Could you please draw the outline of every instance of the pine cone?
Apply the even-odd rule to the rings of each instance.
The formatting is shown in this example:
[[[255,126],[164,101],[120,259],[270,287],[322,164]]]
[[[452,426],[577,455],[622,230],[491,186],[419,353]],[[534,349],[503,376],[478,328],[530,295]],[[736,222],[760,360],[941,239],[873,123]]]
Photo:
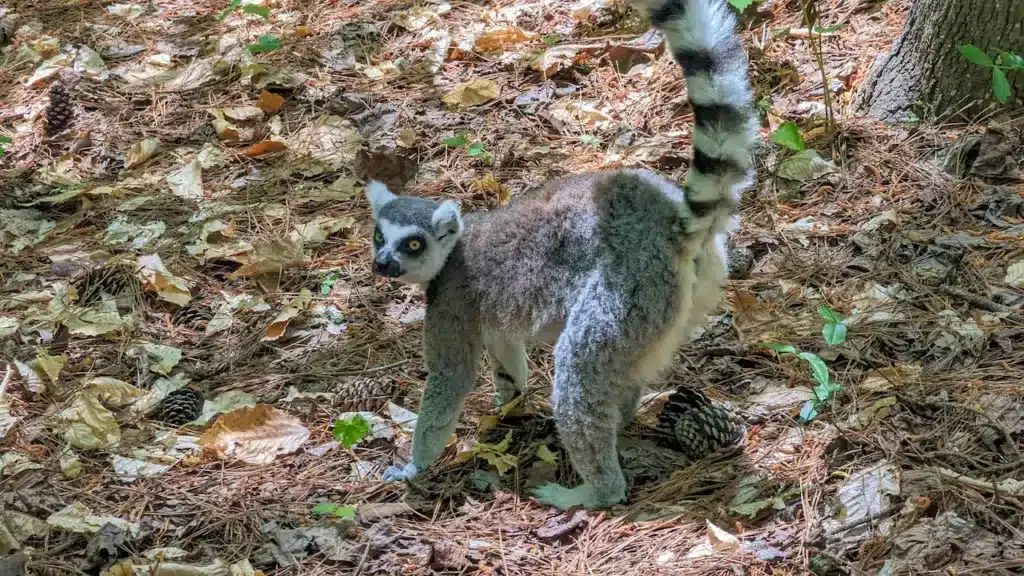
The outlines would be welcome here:
[[[215,313],[213,309],[205,303],[201,302],[193,302],[187,306],[176,311],[171,319],[174,325],[184,327],[197,332],[205,330],[208,323],[214,317]]]
[[[189,388],[182,388],[169,393],[154,411],[154,416],[159,420],[172,425],[181,426],[196,419],[201,415],[204,403],[202,392]]]
[[[375,412],[384,406],[392,397],[396,388],[394,381],[387,379],[376,380],[368,378],[362,378],[343,383],[337,394],[340,402],[340,408],[342,412],[363,411]]]
[[[666,444],[673,449],[683,453],[693,460],[697,460],[738,442],[743,438],[745,427],[743,420],[726,405],[713,401],[701,392],[681,386],[668,399],[659,415],[657,429],[667,436]]]
[[[50,86],[49,97],[49,104],[46,110],[45,117],[45,132],[47,136],[53,136],[67,128],[72,122],[74,115],[73,106],[70,93],[65,85],[61,81],[56,81]]]

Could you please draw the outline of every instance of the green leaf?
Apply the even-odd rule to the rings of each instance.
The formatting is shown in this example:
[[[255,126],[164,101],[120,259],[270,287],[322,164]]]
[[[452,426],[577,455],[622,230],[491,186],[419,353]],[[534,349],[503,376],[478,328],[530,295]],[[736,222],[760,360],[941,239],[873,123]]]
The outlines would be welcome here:
[[[994,64],[991,58],[983,51],[979,48],[971,44],[967,44],[960,47],[960,53],[969,61],[978,65],[991,68]]]
[[[264,20],[269,20],[270,13],[269,8],[263,6],[259,6],[252,4],[248,4],[242,7],[242,12],[249,14],[253,14],[261,16]]]
[[[547,35],[542,38],[542,40],[548,47],[553,46],[560,41],[560,37],[557,35],[551,34],[553,35]]]
[[[754,0],[728,0],[729,4],[733,6],[737,11],[742,12],[747,8],[754,3]]]
[[[993,78],[993,91],[996,98],[1002,103],[1006,103],[1009,99],[1011,95],[1011,88],[1007,77],[1004,71],[998,68],[992,68]]]
[[[218,15],[217,20],[220,21],[224,20],[224,19],[238,8],[241,4],[241,0],[233,0],[228,7]]]
[[[818,312],[821,317],[828,322],[834,323],[838,323],[843,321],[842,316],[836,311],[824,306],[820,306],[818,309]]]
[[[347,418],[334,421],[333,437],[347,449],[353,446],[369,434],[370,430],[370,424],[365,418],[358,414]]]
[[[825,342],[830,345],[841,345],[846,339],[848,330],[846,324],[842,322],[830,322],[824,326],[822,332]]]
[[[824,361],[814,353],[806,352],[801,352],[797,356],[810,364],[812,370],[812,374],[815,380],[820,384],[829,385],[829,373],[828,368]]]
[[[482,156],[485,152],[484,145],[482,142],[476,142],[471,144],[467,150],[467,155],[474,157]]]
[[[797,353],[797,349],[791,345],[785,344],[765,343],[764,346],[775,351],[779,353],[788,353],[793,354]]]
[[[753,518],[762,511],[771,507],[774,503],[774,499],[762,499],[735,505],[729,507],[729,511],[735,514]]]
[[[808,400],[802,407],[799,416],[800,421],[804,423],[811,421],[818,415],[818,410],[817,406],[813,400]]]
[[[333,272],[326,277],[321,284],[320,289],[320,293],[323,295],[329,295],[334,286],[340,279],[340,274],[336,272]]]
[[[796,151],[801,151],[805,149],[805,143],[798,126],[793,121],[786,121],[779,126],[771,135],[771,140],[775,143],[789,148]]]
[[[1024,69],[1024,56],[1019,55],[1012,53],[1000,51],[999,63],[1011,69],[1020,70]]]
[[[5,144],[10,143],[12,142],[11,138],[4,136],[0,136],[0,144]]]
[[[830,34],[834,33],[843,28],[846,24],[841,23],[833,25],[824,27],[814,27],[812,32],[819,34]]]
[[[316,504],[312,510],[313,514],[330,515],[341,518],[355,518],[356,514],[356,508],[353,506],[343,506],[327,502]]]
[[[280,48],[280,37],[273,35],[262,35],[257,38],[257,43],[248,45],[248,51],[252,54],[256,54],[273,51]]]
[[[593,146],[601,146],[601,139],[593,135],[586,134],[582,136],[581,135],[580,140],[584,143],[589,144]]]
[[[468,142],[466,134],[459,134],[455,136],[447,138],[443,141],[445,145],[451,147],[461,147],[466,146]]]

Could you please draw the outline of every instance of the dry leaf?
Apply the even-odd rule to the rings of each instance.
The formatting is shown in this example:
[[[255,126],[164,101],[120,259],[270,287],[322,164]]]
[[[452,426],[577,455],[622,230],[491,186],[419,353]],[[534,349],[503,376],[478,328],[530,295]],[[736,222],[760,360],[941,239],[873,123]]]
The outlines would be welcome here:
[[[125,324],[125,319],[120,316],[116,310],[91,308],[79,311],[62,322],[68,329],[71,334],[91,336],[96,336],[109,333],[121,329]]]
[[[226,276],[232,278],[247,276],[255,276],[270,273],[278,274],[301,263],[304,258],[301,242],[296,242],[292,239],[285,239],[276,240],[256,247],[252,252],[237,256],[236,261],[242,262],[242,267]]]
[[[276,340],[285,334],[288,325],[290,320],[309,307],[312,297],[311,292],[307,289],[303,288],[299,295],[285,306],[282,310],[266,328],[262,341],[271,341]]]
[[[497,200],[499,204],[507,204],[510,198],[510,193],[509,189],[494,178],[493,173],[488,173],[482,178],[470,182],[471,189],[487,193],[493,195]]]
[[[264,89],[261,91],[258,106],[264,112],[268,114],[272,114],[277,112],[285,102],[285,98],[281,96],[268,91]]]
[[[920,378],[922,370],[921,366],[905,364],[899,364],[894,366],[882,368],[871,372],[858,388],[868,391],[879,392],[888,390],[917,382]]]
[[[392,19],[395,24],[408,30],[416,30],[424,27],[436,20],[441,14],[449,11],[451,7],[447,4],[442,4],[431,8],[424,6],[415,6],[409,9],[396,14]]]
[[[261,157],[265,155],[282,151],[286,149],[287,145],[283,142],[276,140],[265,140],[251,145],[247,149],[242,152],[242,156],[253,158]]]
[[[131,169],[147,161],[155,156],[160,150],[161,144],[158,138],[148,138],[133,145],[126,155],[125,164],[125,169]]]
[[[417,140],[416,132],[411,129],[405,128],[400,131],[397,140],[398,145],[405,148],[411,148],[415,147]]]
[[[10,403],[6,393],[6,389],[11,379],[13,371],[10,365],[7,365],[5,374],[0,385],[0,440],[4,439],[7,433],[16,423],[18,419],[12,416],[10,412]]]
[[[468,82],[457,85],[453,91],[445,95],[442,99],[446,104],[462,107],[464,108],[482,104],[497,97],[499,93],[499,89],[497,85],[493,80],[483,79],[475,79]]]
[[[220,109],[221,113],[229,119],[242,122],[263,118],[264,112],[261,107],[253,106],[242,106],[244,107],[224,108]]]
[[[186,306],[191,299],[191,293],[184,279],[175,276],[168,272],[158,254],[139,256],[138,263],[141,277],[157,294],[159,299],[182,306]]]
[[[110,410],[103,406],[96,394],[86,390],[78,395],[70,408],[61,413],[63,419],[71,422],[65,431],[65,439],[70,445],[83,450],[91,450],[112,447],[120,441],[121,433],[119,426]]]
[[[321,118],[311,123],[288,139],[289,148],[297,155],[310,157],[325,164],[335,170],[351,165],[355,160],[363,144],[363,138],[355,129],[351,122],[339,116],[331,115]]]
[[[739,547],[740,543],[738,538],[706,520],[707,529],[705,542],[701,543],[691,549],[685,558],[696,558],[709,556],[717,552],[728,551]]]
[[[188,200],[198,201],[204,198],[202,182],[202,168],[197,158],[165,177],[167,182],[175,196]]]
[[[535,57],[531,56],[530,67],[534,70],[541,73],[542,78],[546,79],[549,78],[559,71],[572,65],[579,51],[579,47],[568,45],[570,46],[558,46],[550,48]]]
[[[78,501],[52,514],[47,519],[45,523],[69,532],[90,534],[99,532],[104,524],[112,524],[127,533],[133,538],[138,536],[140,529],[139,525],[114,516],[95,516],[88,507]]]
[[[51,356],[41,349],[36,358],[36,363],[47,375],[53,384],[57,384],[60,373],[67,363],[67,359],[64,355],[56,356]]]
[[[474,49],[481,52],[501,50],[516,44],[537,40],[541,35],[525,31],[518,27],[512,27],[503,29],[486,32],[480,35],[474,42]]]
[[[1024,260],[1020,260],[1007,268],[1006,274],[1004,280],[1005,283],[1015,288],[1024,289]]]
[[[277,456],[294,452],[308,439],[309,431],[296,417],[266,404],[258,404],[253,407],[244,407],[221,416],[209,430],[200,438],[200,446],[214,451],[222,458],[234,458],[253,464],[267,464],[273,462]]]

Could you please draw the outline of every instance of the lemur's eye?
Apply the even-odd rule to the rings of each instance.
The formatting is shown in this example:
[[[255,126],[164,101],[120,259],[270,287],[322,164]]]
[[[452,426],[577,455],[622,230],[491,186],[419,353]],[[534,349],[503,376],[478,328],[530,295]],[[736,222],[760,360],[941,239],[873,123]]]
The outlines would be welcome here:
[[[376,243],[383,243],[384,239],[383,234],[378,230],[379,231],[375,231],[373,238]]]
[[[417,252],[419,251],[424,247],[421,241],[417,239],[412,239],[408,241],[407,247],[410,252]]]

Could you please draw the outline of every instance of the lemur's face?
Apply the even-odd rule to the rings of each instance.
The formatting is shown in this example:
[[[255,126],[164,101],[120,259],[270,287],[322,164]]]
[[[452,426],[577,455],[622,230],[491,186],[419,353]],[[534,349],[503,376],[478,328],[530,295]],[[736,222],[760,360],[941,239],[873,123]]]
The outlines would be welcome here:
[[[427,283],[440,271],[462,231],[462,222],[458,207],[452,200],[441,203],[419,198],[398,196],[390,192],[381,182],[371,182],[367,188],[367,197],[371,204],[375,227],[373,235],[374,270],[376,274],[395,279],[405,283]]]

